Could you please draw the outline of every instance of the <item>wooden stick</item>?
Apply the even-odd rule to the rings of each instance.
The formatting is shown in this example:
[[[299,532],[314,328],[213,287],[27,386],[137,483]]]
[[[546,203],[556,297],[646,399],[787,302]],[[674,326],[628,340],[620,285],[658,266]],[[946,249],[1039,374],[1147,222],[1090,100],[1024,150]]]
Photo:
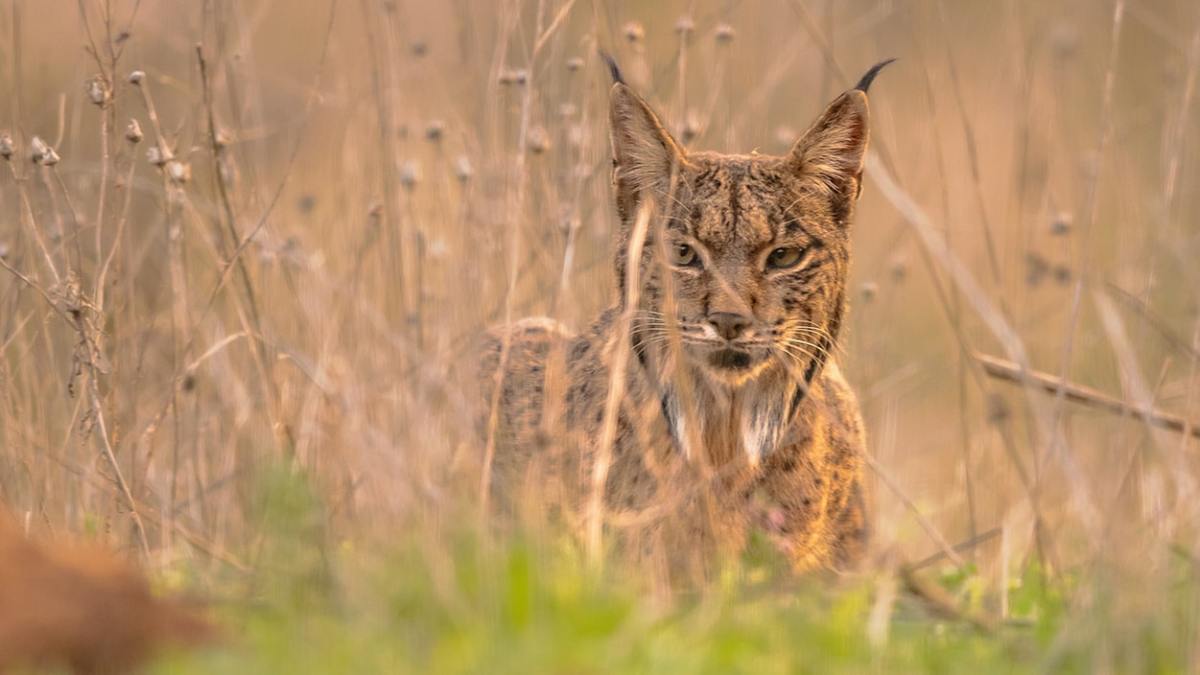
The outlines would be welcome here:
[[[1200,426],[1182,417],[1153,408],[1135,405],[1111,396],[1092,388],[1073,383],[1043,372],[1022,368],[1015,362],[975,352],[972,356],[980,363],[986,374],[994,378],[1014,383],[1032,385],[1052,394],[1062,394],[1068,401],[1122,415],[1139,416],[1152,426],[1200,438]]]

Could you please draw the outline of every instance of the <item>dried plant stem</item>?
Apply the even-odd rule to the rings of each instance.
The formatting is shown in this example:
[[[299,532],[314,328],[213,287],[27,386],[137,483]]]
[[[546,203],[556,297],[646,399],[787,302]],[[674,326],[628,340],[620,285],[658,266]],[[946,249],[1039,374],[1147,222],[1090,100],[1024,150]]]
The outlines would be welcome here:
[[[527,141],[535,89],[532,75],[536,69],[538,51],[532,51],[529,60],[528,75],[522,99],[520,123],[518,132],[514,174],[516,182],[515,190],[508,191],[512,196],[507,210],[509,233],[509,251],[508,280],[504,304],[504,319],[506,327],[512,324],[521,250],[520,224],[524,210],[528,177],[526,163],[528,148]],[[479,497],[481,515],[486,516],[490,509],[490,486],[496,447],[496,435],[499,423],[501,393],[511,351],[512,331],[506,330],[502,338],[501,350],[490,402],[483,462],[480,478]],[[537,15],[538,19],[537,33],[542,33],[541,20],[543,16],[544,0],[539,0]]]
[[[1075,334],[1079,323],[1083,290],[1090,278],[1090,258],[1087,254],[1098,213],[1100,171],[1098,167],[1089,180],[1086,199],[1083,206],[1085,211],[1080,252],[1083,256],[1080,274],[1074,289],[1068,323],[1063,341],[1060,369],[1060,379],[1067,380],[1074,349]],[[1110,144],[1113,133],[1112,111],[1121,34],[1126,3],[1125,0],[1114,0],[1108,63],[1104,81],[1100,117],[1100,134],[1097,145],[1097,158],[1103,158]],[[1060,390],[1056,396],[1054,410],[1054,424],[1056,428],[1063,413],[1065,391]],[[1056,446],[1050,446],[1046,452],[1058,450]]]
[[[632,319],[637,310],[640,296],[640,273],[642,254],[653,209],[652,200],[643,200],[631,232],[627,254],[625,287],[626,295],[623,301],[623,310],[613,331],[613,341],[608,347],[612,352],[608,363],[609,383],[600,433],[592,465],[590,493],[586,513],[586,549],[592,565],[598,565],[602,558],[602,536],[604,517],[604,499],[618,425],[618,415],[625,392],[628,364],[632,343],[630,334]]]
[[[988,634],[994,633],[998,627],[998,621],[991,616],[961,608],[958,603],[949,593],[939,586],[921,578],[912,566],[902,565],[900,569],[900,575],[907,590],[921,599],[932,612],[945,618],[968,623],[981,633]]]
[[[96,428],[104,454],[114,473],[114,479],[130,510],[130,514],[141,550],[144,556],[149,557],[150,551],[148,541],[136,500],[125,478],[118,462],[110,440],[109,430],[99,393],[97,380],[98,373],[95,365],[89,362],[89,394],[93,414],[97,423]]]
[[[213,177],[229,237],[235,247],[242,241],[239,231],[225,171],[226,157],[224,144],[218,135],[211,82],[202,44],[196,44],[195,51],[201,78],[201,85],[207,125],[207,134],[212,161]],[[273,428],[288,438],[287,448],[293,447],[287,426],[281,423],[283,416],[279,387],[271,368],[274,358],[265,341],[254,342],[253,356],[267,399]],[[229,254],[225,249],[225,237],[218,226],[218,239],[222,247],[222,254],[231,262],[235,262],[249,311],[248,324],[243,317],[243,328],[245,332],[260,335],[264,333],[258,302],[249,271],[242,256]]]
[[[966,147],[971,174],[975,204],[979,216],[994,286],[999,290],[1003,290],[1003,281],[1000,269],[1000,263],[990,220],[984,199],[984,188],[981,176],[979,156],[976,139],[971,117],[966,108],[951,41],[947,40],[945,44],[947,53],[946,63],[949,70],[951,86],[963,128]],[[951,35],[944,2],[939,0],[936,7],[945,33]],[[998,302],[1005,315],[1011,317],[1004,300],[1004,293],[999,293]]]
[[[106,294],[105,289],[110,268],[123,240],[129,214],[133,191],[132,183],[136,168],[136,163],[131,157],[125,177],[124,184],[125,195],[121,209],[121,213],[111,247],[106,255],[98,248],[98,255],[103,255],[103,261],[96,275],[94,291],[94,304],[98,314],[103,315],[105,304]]]
[[[1149,425],[1200,439],[1200,426],[1180,416],[1165,412],[1149,406],[1131,403],[1104,393],[1096,389],[1077,384],[1063,378],[1040,371],[1023,368],[1013,361],[983,354],[975,353],[974,357],[988,375],[996,379],[1025,386],[1032,386],[1069,401],[1093,408],[1124,416],[1143,418]]]
[[[1165,216],[1170,217],[1175,201],[1176,189],[1185,147],[1184,139],[1191,116],[1190,112],[1197,88],[1197,82],[1200,75],[1200,19],[1189,43],[1187,59],[1187,73],[1176,118],[1172,126],[1171,153],[1169,158],[1163,192]]]
[[[54,300],[46,290],[41,286],[24,274],[10,265],[3,257],[0,257],[0,267],[2,267],[26,285],[38,292],[50,308],[53,311],[69,323],[70,319],[57,305]]]
[[[920,511],[895,480],[874,458],[871,454],[864,449],[863,456],[867,465],[884,483],[914,516],[920,526],[946,557],[950,559],[955,565],[962,567],[965,563],[948,541],[926,516]]]
[[[994,527],[952,546],[951,549],[956,552],[963,552],[972,550],[982,544],[995,538],[1003,533],[1003,527]],[[945,551],[938,551],[922,559],[907,565],[908,570],[916,571],[937,563],[947,558]]]
[[[207,126],[208,140],[213,161],[213,171],[215,184],[229,234],[235,244],[241,241],[228,185],[223,167],[226,160],[224,143],[219,139],[215,118],[212,87],[202,44],[196,44],[195,51],[201,77],[201,83]],[[249,272],[243,259],[239,257],[237,261],[237,267],[242,281],[255,331],[261,332],[262,328],[258,304]],[[224,242],[224,236],[219,240]]]
[[[950,251],[925,212],[896,182],[886,167],[873,153],[868,153],[866,170],[885,197],[916,233],[924,250],[935,263],[948,274],[973,309],[1000,343],[1009,358],[1016,363],[1028,365],[1028,358],[1023,341],[1004,315],[987,296],[962,261]],[[1099,532],[1098,512],[1089,487],[1084,480],[1082,470],[1069,453],[1051,453],[1063,467],[1071,485],[1074,506],[1084,526],[1091,535]],[[1059,447],[1058,442],[1061,432],[1042,408],[1029,400],[1027,407],[1044,447]]]
[[[175,519],[168,525],[199,551],[213,559],[224,563],[235,570],[244,573],[251,572],[250,567],[224,549],[220,545],[197,534],[181,524]],[[66,459],[47,452],[49,458],[87,483],[112,493],[114,488],[111,484],[99,481],[89,475],[87,471]],[[142,517],[153,525],[162,528],[168,527],[161,517],[157,515],[154,508],[140,501],[134,501]]]
[[[62,310],[46,290],[11,266],[1,257],[0,265],[27,285],[37,290],[49,307],[76,330],[88,355],[85,361],[87,372],[89,402],[104,456],[113,472],[115,481],[129,509],[143,554],[149,556],[149,545],[137,507],[137,503],[120,467],[111,443],[106,419],[98,388],[98,371],[93,360],[94,346],[91,335],[92,331],[85,323],[85,312],[77,311],[69,315]]]
[[[112,160],[111,152],[109,147],[113,114],[111,103],[106,102],[100,111],[100,130],[99,134],[101,150],[101,178],[97,193],[97,201],[96,214],[94,222],[95,252],[97,260],[103,260],[103,243],[104,221]]]
[[[399,183],[397,170],[395,128],[390,84],[385,69],[390,62],[386,48],[380,46],[380,23],[372,9],[370,0],[360,0],[370,68],[372,97],[375,104],[375,116],[378,129],[380,147],[377,156],[380,163],[381,182],[383,195],[382,220],[384,264],[400,283],[394,292],[399,304],[400,318],[403,326],[407,326],[409,308],[407,302],[407,291],[404,287],[405,274],[403,249],[407,244],[401,231],[398,193],[396,187]],[[390,294],[393,285],[388,284]]]
[[[16,162],[10,161],[9,166],[13,179],[17,186],[20,202],[20,220],[24,224],[36,243],[45,263],[53,278],[55,286],[61,284],[63,278],[41,233],[41,229],[38,225],[26,186],[26,177],[21,175],[16,168]]]

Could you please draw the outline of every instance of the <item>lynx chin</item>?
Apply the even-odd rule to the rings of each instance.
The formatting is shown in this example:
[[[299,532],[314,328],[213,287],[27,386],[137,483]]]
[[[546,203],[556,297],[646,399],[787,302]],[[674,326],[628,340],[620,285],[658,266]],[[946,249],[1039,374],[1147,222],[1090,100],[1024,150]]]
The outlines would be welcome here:
[[[589,521],[589,507],[599,503],[603,532],[617,534],[623,551],[677,557],[681,551],[740,551],[752,531],[763,533],[801,570],[846,567],[862,555],[869,526],[863,469],[865,443],[859,407],[833,356],[845,313],[851,225],[860,191],[868,141],[868,87],[887,61],[872,67],[855,87],[836,98],[783,157],[688,151],[668,132],[648,103],[626,84],[614,62],[607,58],[611,71],[610,115],[615,203],[620,223],[615,258],[617,300],[578,336],[547,318],[527,319],[489,331],[482,356],[483,430],[488,443],[481,481],[495,508],[553,513],[572,526]]]

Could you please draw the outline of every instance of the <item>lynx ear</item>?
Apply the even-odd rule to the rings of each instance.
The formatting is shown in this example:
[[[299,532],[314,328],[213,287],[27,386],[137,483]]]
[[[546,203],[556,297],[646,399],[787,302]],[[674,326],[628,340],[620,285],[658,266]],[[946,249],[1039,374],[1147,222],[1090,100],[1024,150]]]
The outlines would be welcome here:
[[[868,104],[865,92],[855,89],[846,92],[833,102],[797,142],[788,156],[788,162],[797,175],[813,180],[834,199],[855,199],[858,195],[858,186],[864,164],[868,140]]]
[[[642,199],[648,196],[664,195],[669,191],[672,174],[681,170],[686,164],[686,155],[644,100],[614,74],[615,81],[610,94],[610,120],[616,194],[618,212],[623,222],[633,217]]]
[[[895,59],[889,59],[874,66],[864,75],[855,88],[844,93],[830,105],[794,146],[787,159],[798,175],[813,179],[835,199],[845,204],[857,198],[861,189],[861,179],[869,137],[867,90],[881,69]]]

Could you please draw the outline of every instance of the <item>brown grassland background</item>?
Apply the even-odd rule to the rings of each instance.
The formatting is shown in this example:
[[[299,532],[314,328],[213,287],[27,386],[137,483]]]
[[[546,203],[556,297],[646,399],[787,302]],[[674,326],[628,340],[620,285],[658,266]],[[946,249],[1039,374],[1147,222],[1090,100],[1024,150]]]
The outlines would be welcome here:
[[[477,399],[463,383],[474,335],[509,316],[551,315],[578,329],[611,300],[614,215],[610,197],[606,75],[596,48],[609,49],[690,148],[779,154],[832,98],[883,57],[899,56],[871,89],[872,158],[855,226],[851,309],[839,356],[862,402],[869,437],[876,516],[873,563],[922,558],[959,543],[984,584],[1000,589],[1035,557],[1053,570],[1101,563],[1131,604],[1158,602],[1170,558],[1200,556],[1200,438],[1153,426],[1145,410],[1200,421],[1200,190],[1200,6],[1191,0],[934,1],[834,0],[444,0],[3,0],[0,4],[0,121],[14,147],[0,174],[0,495],[27,530],[49,536],[86,532],[156,566],[247,569],[260,532],[253,503],[258,472],[283,463],[311,476],[338,533],[418,533],[436,556],[438,527],[474,515]],[[986,374],[975,354],[988,354],[1097,390],[1132,407],[1120,414]],[[133,119],[144,138],[127,140]]]

